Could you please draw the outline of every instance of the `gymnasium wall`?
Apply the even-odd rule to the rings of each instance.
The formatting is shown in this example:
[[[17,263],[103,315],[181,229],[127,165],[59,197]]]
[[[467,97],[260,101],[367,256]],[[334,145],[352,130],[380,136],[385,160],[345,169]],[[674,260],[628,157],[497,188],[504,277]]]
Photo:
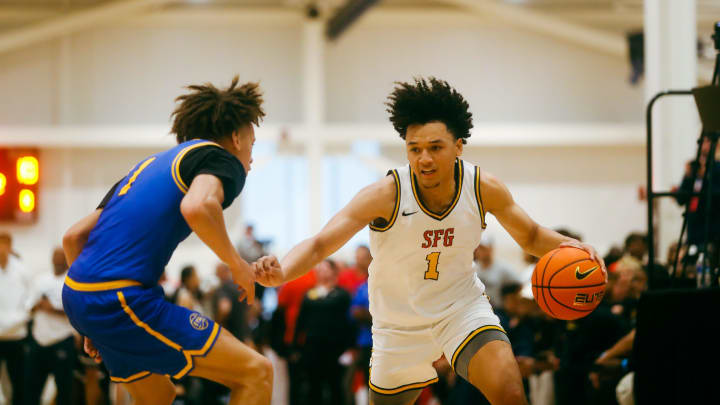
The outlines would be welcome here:
[[[627,85],[628,67],[626,61],[468,16],[437,16],[427,13],[415,18],[389,18],[381,13],[371,13],[336,42],[325,48],[326,120],[334,124],[381,124],[387,121],[382,103],[396,80],[406,80],[415,75],[435,75],[451,82],[468,98],[477,122],[542,124],[642,123],[643,89]],[[168,125],[173,101],[185,84],[207,81],[226,83],[237,72],[243,80],[260,80],[266,95],[267,123],[278,125],[298,123],[302,120],[302,20],[289,18],[265,24],[178,24],[171,20],[158,24],[140,19],[82,33],[0,55],[0,138],[15,126],[72,125]],[[533,147],[521,145],[486,146],[470,143],[465,155],[505,180],[518,200],[536,220],[549,226],[566,225],[580,232],[602,252],[632,230],[645,229],[644,208],[637,200],[637,186],[644,182],[644,148],[636,142],[556,147],[539,139]],[[158,149],[131,146],[108,148],[43,148],[40,219],[35,226],[1,226],[14,234],[17,247],[33,271],[48,269],[50,249],[70,224],[93,209],[107,189],[139,159]],[[208,260],[201,270],[210,272],[214,256],[192,236],[173,258],[169,270],[174,274],[182,263]],[[245,196],[225,213],[234,236],[239,236],[244,221],[242,208],[258,204]],[[498,251],[510,261],[519,262],[519,252],[503,232],[497,231]],[[275,250],[280,254],[308,233],[302,220]],[[289,198],[306,202],[308,192],[298,189],[293,196],[274,197],[273,191],[284,182],[280,177],[263,198]],[[392,161],[403,163],[402,142],[396,146],[384,146],[381,153]],[[326,194],[348,185],[348,179],[327,180]],[[327,207],[328,212],[345,203],[351,194],[345,191]],[[355,190],[371,181],[371,177],[352,180]],[[247,218],[258,224],[264,218]]]

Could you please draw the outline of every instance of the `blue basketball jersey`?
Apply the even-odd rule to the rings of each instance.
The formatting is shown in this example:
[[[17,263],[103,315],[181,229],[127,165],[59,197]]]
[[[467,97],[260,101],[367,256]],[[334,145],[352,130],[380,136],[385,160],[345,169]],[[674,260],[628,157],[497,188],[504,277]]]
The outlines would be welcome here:
[[[220,146],[207,140],[191,140],[163,152],[150,156],[133,167],[127,176],[119,182],[112,196],[106,204],[81,253],[69,270],[68,276],[76,282],[91,283],[120,280],[134,280],[149,287],[156,284],[177,245],[192,232],[180,211],[180,203],[191,184],[185,184],[180,174],[180,165],[185,155],[193,149],[209,145]],[[224,207],[229,206],[244,184],[244,177],[233,195],[225,195]]]

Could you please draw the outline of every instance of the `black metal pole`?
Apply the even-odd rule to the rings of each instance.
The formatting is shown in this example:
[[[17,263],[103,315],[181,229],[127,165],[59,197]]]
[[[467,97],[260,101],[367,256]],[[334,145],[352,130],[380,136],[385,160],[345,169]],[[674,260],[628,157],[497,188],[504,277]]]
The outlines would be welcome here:
[[[648,231],[648,282],[651,289],[655,284],[653,275],[655,263],[655,246],[654,224],[653,220],[654,216],[653,203],[655,197],[653,192],[652,145],[652,110],[657,100],[664,96],[673,95],[691,95],[693,91],[687,90],[667,90],[657,94],[649,101],[646,111],[646,126],[647,130],[646,137],[646,159],[647,167],[646,171],[647,175],[647,201],[648,207],[647,211]]]

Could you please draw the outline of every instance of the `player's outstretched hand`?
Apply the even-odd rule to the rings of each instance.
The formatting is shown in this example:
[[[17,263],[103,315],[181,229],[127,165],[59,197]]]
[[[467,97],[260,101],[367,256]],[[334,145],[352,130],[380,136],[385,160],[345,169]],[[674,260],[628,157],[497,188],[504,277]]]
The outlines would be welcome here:
[[[596,262],[600,265],[602,271],[605,278],[605,281],[607,284],[608,278],[607,270],[603,259],[598,255],[596,251],[591,245],[587,244],[577,241],[569,241],[563,242],[558,247],[573,247],[581,249],[585,251],[590,254],[592,260]]]
[[[248,266],[243,263],[243,265],[236,267],[231,266],[231,270],[233,277],[233,281],[238,285],[241,292],[239,299],[240,301],[247,299],[248,305],[253,305],[255,298],[255,283],[256,279],[254,270],[254,266]]]
[[[84,337],[84,351],[98,364],[102,362],[102,359],[100,355],[98,350],[97,350],[92,342],[88,337]]]
[[[284,276],[278,259],[274,256],[264,256],[256,261],[253,265],[257,282],[266,287],[275,287],[281,285],[284,281]]]

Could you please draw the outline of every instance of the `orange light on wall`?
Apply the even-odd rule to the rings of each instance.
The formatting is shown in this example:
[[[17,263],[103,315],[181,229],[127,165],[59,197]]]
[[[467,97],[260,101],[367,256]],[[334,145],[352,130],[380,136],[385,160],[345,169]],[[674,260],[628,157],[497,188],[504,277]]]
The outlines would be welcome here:
[[[39,163],[36,157],[32,156],[22,156],[17,159],[17,179],[20,184],[29,185],[33,185],[37,183],[39,178]]]
[[[35,194],[30,190],[26,189],[22,189],[19,194],[19,207],[22,212],[28,213],[32,212],[35,208]]]
[[[4,195],[5,193],[7,184],[7,180],[6,176],[2,173],[0,173],[0,196]]]

